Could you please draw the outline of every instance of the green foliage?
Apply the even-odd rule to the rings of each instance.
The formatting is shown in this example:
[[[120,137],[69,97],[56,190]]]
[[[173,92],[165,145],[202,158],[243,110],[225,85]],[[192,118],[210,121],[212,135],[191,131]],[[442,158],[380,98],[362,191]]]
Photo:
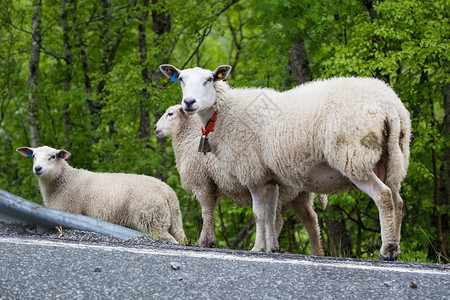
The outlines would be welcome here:
[[[159,177],[173,187],[179,197],[185,231],[192,244],[197,240],[201,226],[201,210],[198,202],[181,187],[170,140],[157,140],[151,129],[167,107],[180,102],[181,94],[178,84],[169,83],[157,69],[160,63],[170,63],[180,68],[199,66],[213,69],[222,63],[235,66],[228,80],[231,86],[260,86],[285,89],[287,62],[292,41],[304,39],[313,78],[327,78],[335,76],[368,76],[381,78],[392,86],[411,113],[413,132],[410,167],[402,189],[404,204],[404,221],[402,229],[402,260],[423,262],[440,249],[429,250],[437,241],[436,212],[440,213],[443,220],[448,220],[450,204],[437,202],[434,193],[437,180],[448,183],[445,171],[448,166],[441,159],[450,146],[450,139],[445,134],[445,106],[443,100],[443,88],[450,83],[449,2],[444,0],[430,1],[398,0],[375,1],[376,16],[373,20],[361,1],[354,0],[294,1],[287,0],[241,1],[227,7],[228,1],[171,1],[156,1],[145,8],[142,1],[132,2],[123,0],[105,1],[110,6],[106,8],[98,1],[78,1],[74,4],[66,3],[68,32],[67,39],[72,55],[71,65],[65,58],[61,12],[63,0],[42,4],[42,49],[39,74],[39,123],[42,143],[59,148],[70,148],[72,166],[94,171],[139,173]],[[15,147],[30,145],[28,121],[28,74],[32,9],[32,1],[7,0],[0,3],[0,187],[36,202],[41,202],[38,184],[31,172],[31,162],[14,152]],[[353,191],[345,194],[329,196],[329,208],[324,211],[317,209],[326,253],[374,259],[381,244],[378,211],[371,199],[359,192]],[[255,233],[251,210],[224,199],[214,214],[218,247],[251,249]],[[307,233],[291,211],[284,216],[285,226],[280,239],[281,250],[294,253],[310,253]],[[330,235],[332,221],[341,223],[350,240],[350,249],[334,245]],[[139,25],[146,29],[146,60],[142,61],[139,45]],[[141,111],[149,112],[149,135],[140,133]],[[143,80],[144,68],[148,70],[150,82]],[[149,14],[146,20],[140,19],[147,10]],[[68,73],[71,77],[68,89],[66,83]],[[164,20],[171,25],[164,28]]]

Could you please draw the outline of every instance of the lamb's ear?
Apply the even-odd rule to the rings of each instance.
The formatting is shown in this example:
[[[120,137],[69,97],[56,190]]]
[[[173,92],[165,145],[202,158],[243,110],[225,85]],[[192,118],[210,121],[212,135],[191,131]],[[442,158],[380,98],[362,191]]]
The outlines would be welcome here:
[[[64,150],[58,150],[58,152],[57,156],[62,159],[67,160],[70,155],[71,155],[68,151]]]
[[[185,112],[182,107],[182,105],[176,105],[177,109],[179,110],[181,114],[185,114]]]
[[[33,148],[25,147],[19,147],[21,148],[17,148],[16,151],[20,153],[22,155],[28,158],[32,158],[33,152]]]
[[[180,70],[175,67],[171,65],[163,64],[164,65],[160,65],[160,70],[170,79],[172,78],[174,74],[176,74],[176,78],[178,78],[181,72]]]
[[[223,65],[218,67],[217,68],[213,73],[213,75],[214,81],[225,80],[229,74],[232,68],[232,67],[227,65]]]

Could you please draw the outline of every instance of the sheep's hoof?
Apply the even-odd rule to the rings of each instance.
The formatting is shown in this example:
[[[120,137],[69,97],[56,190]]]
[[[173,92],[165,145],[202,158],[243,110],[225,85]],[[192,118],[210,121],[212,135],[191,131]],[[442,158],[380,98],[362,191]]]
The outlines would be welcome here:
[[[322,249],[318,250],[310,251],[312,252],[311,255],[318,256],[324,256],[324,253]]]
[[[265,249],[265,252],[269,253],[278,252],[279,252],[279,247],[278,245],[274,245],[273,247]]]
[[[272,253],[279,252],[279,248],[273,248],[271,249],[267,249],[266,252],[268,253]]]
[[[384,255],[380,254],[379,256],[379,260],[382,261],[393,261],[397,260],[398,256],[390,255]]]
[[[379,260],[382,261],[393,261],[397,260],[400,253],[401,252],[398,245],[396,244],[389,244],[384,248],[388,248],[384,251],[380,252]]]
[[[216,242],[213,240],[204,240],[200,241],[200,239],[197,243],[198,246],[206,248],[211,248],[215,246]]]
[[[254,246],[250,251],[255,252],[264,252],[265,250],[265,248],[263,247],[258,247]]]

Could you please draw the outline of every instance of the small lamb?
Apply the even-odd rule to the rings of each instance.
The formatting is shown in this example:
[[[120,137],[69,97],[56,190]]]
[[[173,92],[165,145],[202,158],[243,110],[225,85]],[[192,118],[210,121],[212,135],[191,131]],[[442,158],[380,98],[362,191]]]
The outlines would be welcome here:
[[[177,197],[174,191],[165,183],[155,178],[141,175],[118,173],[96,173],[81,169],[72,168],[66,161],[71,154],[65,150],[57,150],[46,146],[37,148],[21,147],[16,150],[24,156],[33,159],[33,172],[38,178],[43,200],[45,206],[74,214],[80,214],[110,222],[137,230],[150,235],[158,236],[173,243],[182,243],[185,239],[182,223],[181,214]]]

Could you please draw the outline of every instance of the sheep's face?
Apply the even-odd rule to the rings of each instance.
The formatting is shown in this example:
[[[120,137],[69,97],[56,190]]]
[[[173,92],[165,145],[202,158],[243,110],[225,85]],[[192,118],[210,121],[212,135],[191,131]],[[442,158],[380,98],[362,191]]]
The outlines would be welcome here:
[[[175,106],[169,107],[161,118],[159,119],[154,128],[155,135],[159,138],[163,138],[172,136],[176,132],[180,131],[180,124],[183,112],[182,111],[182,105],[176,105]]]
[[[207,70],[196,67],[192,69],[179,70],[173,66],[169,65],[161,65],[160,68],[162,72],[174,82],[180,82],[183,94],[182,106],[187,115],[192,115],[196,113],[200,113],[205,110],[212,108],[216,100],[216,92],[214,88],[214,81],[225,80],[231,70],[231,66],[220,66],[214,71]]]
[[[22,147],[17,149],[17,151],[24,156],[33,159],[33,173],[37,176],[41,178],[51,178],[56,175],[61,171],[61,162],[67,159],[70,155],[69,151],[63,150],[58,150],[45,146],[37,148]]]

